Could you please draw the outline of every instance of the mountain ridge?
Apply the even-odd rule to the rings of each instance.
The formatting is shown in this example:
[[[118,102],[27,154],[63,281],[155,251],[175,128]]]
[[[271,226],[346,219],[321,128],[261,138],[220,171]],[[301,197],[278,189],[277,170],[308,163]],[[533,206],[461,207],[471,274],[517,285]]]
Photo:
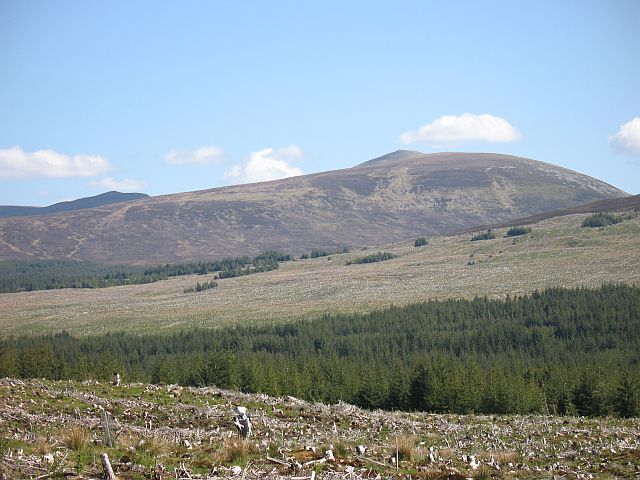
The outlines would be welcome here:
[[[59,213],[91,208],[149,197],[149,195],[141,193],[125,193],[114,191],[109,191],[98,195],[60,202],[44,207],[9,205],[0,205],[0,217],[25,216],[39,215],[55,213]]]
[[[296,254],[316,248],[333,249],[388,243],[419,235],[434,235],[571,207],[603,199],[625,197],[626,193],[594,178],[560,167],[530,159],[499,154],[467,153],[424,154],[408,151],[397,151],[350,168],[246,185],[237,185],[147,198],[133,202],[46,216],[0,219],[0,260],[46,258],[68,258],[112,263],[153,264],[253,255],[273,249]]]

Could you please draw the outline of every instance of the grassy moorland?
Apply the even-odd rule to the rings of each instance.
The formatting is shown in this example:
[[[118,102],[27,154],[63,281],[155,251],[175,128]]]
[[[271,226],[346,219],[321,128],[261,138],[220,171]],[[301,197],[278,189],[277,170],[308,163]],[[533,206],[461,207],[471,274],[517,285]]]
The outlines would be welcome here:
[[[0,379],[0,474],[4,478],[67,478],[76,480],[103,477],[100,455],[107,452],[118,479],[217,478],[273,479],[278,478],[353,478],[441,479],[636,478],[640,475],[640,427],[636,419],[586,418],[541,416],[512,416],[439,415],[361,410],[344,402],[332,405],[305,402],[295,398],[245,394],[212,388],[186,388],[132,383],[117,387],[97,382],[28,381]],[[231,419],[236,405],[246,406],[253,420],[254,433],[245,443],[237,438]]]
[[[64,330],[80,335],[119,331],[139,333],[170,331],[185,327],[213,327],[232,323],[253,324],[268,323],[319,316],[327,312],[365,312],[391,305],[401,305],[432,299],[515,296],[552,286],[574,287],[581,286],[595,287],[605,283],[640,284],[640,218],[632,211],[623,222],[602,229],[581,227],[585,214],[552,218],[533,225],[531,233],[516,237],[506,237],[507,228],[494,230],[496,239],[471,242],[471,234],[429,238],[428,246],[414,247],[414,240],[324,257],[282,263],[278,270],[242,277],[219,280],[217,288],[195,293],[184,293],[198,282],[213,280],[213,275],[177,277],[151,284],[123,286],[100,289],[71,289],[0,294],[0,330],[3,334],[52,332]],[[381,262],[346,265],[356,259],[377,252],[391,253],[398,256]]]

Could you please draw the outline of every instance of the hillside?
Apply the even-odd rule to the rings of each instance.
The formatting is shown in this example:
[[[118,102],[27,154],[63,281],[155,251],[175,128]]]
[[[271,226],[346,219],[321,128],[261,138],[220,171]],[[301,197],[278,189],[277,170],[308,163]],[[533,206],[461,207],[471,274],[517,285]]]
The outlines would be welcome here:
[[[496,223],[485,225],[480,225],[470,228],[454,232],[456,234],[468,233],[476,231],[488,229],[505,228],[511,226],[528,225],[556,217],[579,214],[599,212],[613,212],[633,209],[639,212],[640,208],[640,195],[632,195],[625,197],[602,200],[565,209],[546,212],[523,218],[513,219],[507,222]]]
[[[291,478],[348,479],[377,478],[417,479],[514,478],[636,478],[640,471],[640,430],[636,419],[593,419],[529,415],[523,416],[434,415],[423,413],[403,413],[362,410],[348,404],[327,405],[305,402],[295,398],[245,394],[214,388],[187,388],[130,383],[116,388],[106,383],[4,380],[0,380],[0,429],[3,447],[0,451],[0,474],[4,478],[102,478],[101,453],[107,453],[120,480],[151,478],[227,478],[264,479]],[[231,419],[236,405],[246,406],[253,420],[254,433],[246,443],[237,439]]]
[[[115,191],[111,191],[102,194],[70,201],[66,201],[43,207],[18,206],[0,205],[0,217],[29,216],[67,212],[96,207],[117,203],[135,200],[149,197],[148,195],[139,193],[122,193]]]
[[[505,239],[506,228],[497,230],[495,240],[471,242],[471,234],[431,237],[426,246],[415,248],[413,239],[325,257],[281,263],[277,270],[242,277],[219,280],[217,288],[197,293],[184,293],[185,289],[214,279],[214,274],[177,277],[151,284],[122,286],[102,289],[71,289],[0,294],[0,331],[6,334],[68,330],[79,335],[112,331],[159,332],[191,326],[209,327],[238,322],[246,324],[280,322],[303,317],[313,318],[328,312],[364,312],[392,305],[400,305],[432,299],[514,296],[554,286],[572,287],[581,286],[597,287],[604,283],[640,284],[640,218],[631,210],[624,222],[601,229],[581,228],[585,214],[556,217],[533,225],[531,234]],[[398,257],[375,263],[346,265],[350,261],[379,251],[393,253]]]
[[[296,255],[315,248],[333,249],[387,243],[418,235],[433,235],[575,206],[603,199],[622,197],[625,193],[599,180],[556,166],[533,160],[505,155],[477,153],[446,153],[426,155],[418,152],[398,151],[348,169],[314,174],[275,181],[141,199],[134,202],[37,217],[0,218],[0,260],[32,259],[36,258],[89,260],[117,264],[154,264],[257,254],[270,248]]]

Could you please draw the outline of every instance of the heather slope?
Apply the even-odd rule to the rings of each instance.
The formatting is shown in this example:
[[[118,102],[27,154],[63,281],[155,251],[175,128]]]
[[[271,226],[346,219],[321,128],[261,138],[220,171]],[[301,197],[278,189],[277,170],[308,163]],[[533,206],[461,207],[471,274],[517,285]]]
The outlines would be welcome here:
[[[73,212],[34,217],[0,219],[0,260],[44,258],[89,260],[117,264],[153,264],[258,254],[268,248],[298,254],[316,247],[332,249],[394,242],[416,235],[433,235],[579,205],[603,199],[622,197],[625,193],[605,183],[582,174],[534,160],[498,154],[462,153],[422,154],[418,152],[399,151],[348,169],[295,177],[282,180],[156,197]]]
[[[117,203],[135,200],[148,197],[148,195],[139,193],[122,193],[115,191],[111,191],[98,195],[69,201],[65,201],[44,207],[0,205],[0,217],[27,216],[67,212],[96,207]]]

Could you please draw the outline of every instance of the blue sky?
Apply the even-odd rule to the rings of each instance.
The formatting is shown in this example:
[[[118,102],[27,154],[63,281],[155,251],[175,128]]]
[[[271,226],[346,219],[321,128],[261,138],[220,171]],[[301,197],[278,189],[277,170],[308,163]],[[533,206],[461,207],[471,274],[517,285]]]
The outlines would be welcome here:
[[[519,155],[553,163],[597,177],[630,193],[640,193],[640,1],[601,1],[301,2],[297,1],[159,2],[128,1],[94,2],[0,0],[0,204],[44,205],[114,189],[157,195],[348,167],[400,148],[424,151],[488,151]]]

